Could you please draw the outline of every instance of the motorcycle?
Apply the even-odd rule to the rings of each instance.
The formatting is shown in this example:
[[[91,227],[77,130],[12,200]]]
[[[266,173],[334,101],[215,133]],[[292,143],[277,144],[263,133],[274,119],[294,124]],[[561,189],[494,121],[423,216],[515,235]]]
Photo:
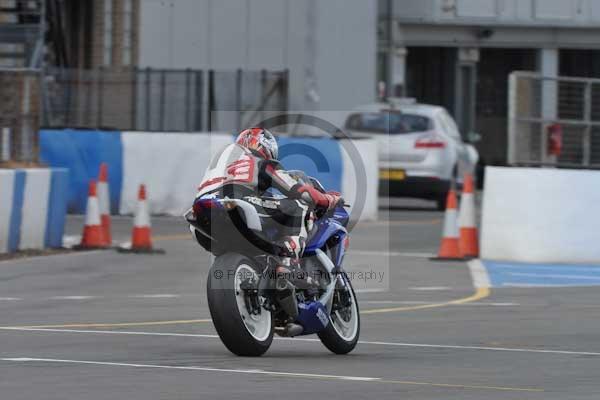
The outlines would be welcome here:
[[[312,218],[301,263],[293,273],[299,275],[301,284],[291,281],[277,272],[278,259],[273,256],[272,244],[279,234],[280,225],[271,222],[268,213],[258,212],[282,200],[278,197],[262,198],[257,211],[256,197],[239,199],[221,198],[213,194],[196,197],[192,208],[184,215],[197,242],[215,257],[207,281],[208,304],[215,329],[225,346],[235,355],[255,357],[263,355],[271,346],[275,333],[284,338],[317,334],[323,345],[335,354],[346,354],[352,351],[358,342],[360,330],[360,317],[358,303],[351,283],[342,266],[349,243],[348,223],[349,215],[343,202],[331,211],[310,211]],[[318,180],[296,171],[302,180],[325,192]]]

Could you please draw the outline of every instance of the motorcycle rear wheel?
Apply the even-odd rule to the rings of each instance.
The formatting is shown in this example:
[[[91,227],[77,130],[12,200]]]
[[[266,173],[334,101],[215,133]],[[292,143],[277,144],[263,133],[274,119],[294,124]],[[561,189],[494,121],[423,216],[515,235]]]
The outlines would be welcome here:
[[[207,282],[207,295],[209,308],[214,326],[223,344],[233,353],[239,356],[256,357],[263,355],[272,344],[274,332],[273,318],[270,312],[261,307],[259,315],[253,315],[246,306],[245,293],[240,287],[241,283],[248,278],[258,279],[258,275],[252,261],[246,257],[239,254],[228,253],[217,257],[211,268]]]

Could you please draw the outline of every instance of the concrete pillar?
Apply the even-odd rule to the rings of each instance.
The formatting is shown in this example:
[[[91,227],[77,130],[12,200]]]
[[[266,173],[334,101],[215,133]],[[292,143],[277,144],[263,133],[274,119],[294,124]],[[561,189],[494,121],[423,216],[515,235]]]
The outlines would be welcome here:
[[[542,94],[541,98],[542,102],[541,107],[542,117],[546,119],[556,119],[557,115],[558,97],[558,87],[556,81],[548,80],[544,80],[542,84]],[[551,48],[547,49],[540,49],[538,52],[538,71],[542,76],[552,78],[558,76],[559,70],[559,50],[555,48]]]
[[[558,116],[558,85],[557,81],[549,79],[549,80],[544,79],[541,83],[541,105],[540,103],[541,118],[547,122],[542,124],[541,145],[541,160],[546,163],[555,164],[557,161],[557,157],[553,155],[548,155],[546,151],[548,144],[547,126],[552,124],[552,121],[556,120]],[[538,50],[538,71],[544,78],[553,78],[558,76],[559,70],[559,50],[555,48],[546,48]]]
[[[480,53],[478,48],[459,48],[456,67],[455,92],[455,117],[460,129],[463,134],[468,134],[474,131],[475,127],[476,111],[476,94],[477,72],[477,67],[480,57]]]
[[[404,96],[405,91],[406,75],[406,61],[408,52],[405,47],[399,47],[394,49],[390,58],[391,84],[391,88],[390,94],[395,97],[400,97]]]

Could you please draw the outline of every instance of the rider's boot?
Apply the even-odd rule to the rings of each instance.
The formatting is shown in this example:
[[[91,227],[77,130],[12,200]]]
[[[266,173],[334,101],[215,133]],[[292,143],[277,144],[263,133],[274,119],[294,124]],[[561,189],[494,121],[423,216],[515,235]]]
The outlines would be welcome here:
[[[304,251],[305,245],[304,237],[298,236],[285,237],[283,241],[284,253],[280,255],[281,264],[277,269],[277,275],[281,276],[298,288],[304,290],[313,288],[316,284],[312,278],[301,267],[301,257]]]

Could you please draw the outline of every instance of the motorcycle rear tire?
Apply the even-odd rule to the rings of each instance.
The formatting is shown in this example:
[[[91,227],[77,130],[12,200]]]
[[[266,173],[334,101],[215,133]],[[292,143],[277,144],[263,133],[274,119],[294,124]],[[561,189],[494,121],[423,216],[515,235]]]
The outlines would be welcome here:
[[[207,282],[207,295],[209,308],[214,326],[223,344],[235,355],[247,357],[257,357],[263,355],[272,344],[274,332],[273,320],[272,315],[263,309],[261,313],[267,313],[270,320],[269,331],[264,339],[260,340],[251,334],[245,323],[238,307],[235,276],[241,266],[248,266],[256,271],[253,261],[243,255],[231,253],[227,253],[216,258],[211,268]]]

